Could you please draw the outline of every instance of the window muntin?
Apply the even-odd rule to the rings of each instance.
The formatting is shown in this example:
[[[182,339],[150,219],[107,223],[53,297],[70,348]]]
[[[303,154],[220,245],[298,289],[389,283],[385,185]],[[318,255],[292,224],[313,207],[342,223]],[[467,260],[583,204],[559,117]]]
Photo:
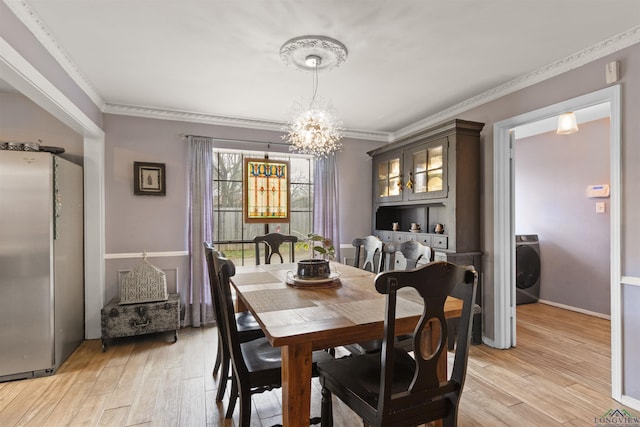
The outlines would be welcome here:
[[[213,239],[217,248],[238,265],[255,265],[255,248],[253,243],[249,243],[255,236],[275,232],[304,236],[312,232],[313,212],[313,184],[314,162],[312,157],[285,153],[271,153],[223,149],[214,149],[213,172]],[[244,223],[243,218],[242,179],[243,163],[245,158],[259,158],[267,156],[271,159],[288,161],[290,172],[290,223]],[[295,259],[301,259],[308,256],[308,251],[296,248]],[[289,249],[286,244],[280,248],[286,263],[288,260]]]

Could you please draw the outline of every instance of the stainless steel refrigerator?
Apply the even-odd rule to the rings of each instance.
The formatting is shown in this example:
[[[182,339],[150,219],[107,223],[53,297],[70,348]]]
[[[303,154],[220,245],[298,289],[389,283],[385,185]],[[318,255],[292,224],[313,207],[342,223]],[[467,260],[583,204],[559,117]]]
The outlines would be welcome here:
[[[52,374],[75,349],[84,338],[83,208],[83,178],[82,167],[47,152],[8,151],[0,149],[0,381],[4,381]]]

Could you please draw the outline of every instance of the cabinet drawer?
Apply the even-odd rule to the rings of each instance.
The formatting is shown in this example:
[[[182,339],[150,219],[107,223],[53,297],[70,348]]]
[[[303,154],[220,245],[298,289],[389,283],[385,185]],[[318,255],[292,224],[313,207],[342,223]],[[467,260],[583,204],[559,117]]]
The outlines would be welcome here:
[[[432,238],[433,237],[428,234],[418,233],[413,233],[407,236],[407,240],[415,240],[422,244],[426,246],[432,246]]]
[[[384,242],[390,242],[394,241],[393,238],[394,232],[390,231],[379,231],[378,233],[378,237]]]
[[[390,231],[378,231],[378,237],[385,243],[398,243],[403,242],[407,240],[407,233]]]
[[[448,245],[448,238],[445,236],[432,236],[432,245],[434,248],[443,249],[447,249]]]
[[[399,243],[401,242],[405,242],[407,239],[406,233],[398,232],[394,232],[392,238],[391,242]]]

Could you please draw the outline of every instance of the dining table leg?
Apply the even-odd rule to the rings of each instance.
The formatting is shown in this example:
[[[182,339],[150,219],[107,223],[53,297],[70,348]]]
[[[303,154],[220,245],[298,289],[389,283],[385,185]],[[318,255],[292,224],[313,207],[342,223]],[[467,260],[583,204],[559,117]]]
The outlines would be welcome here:
[[[447,348],[448,348],[446,340],[443,344],[443,350],[438,359],[437,364],[437,373],[438,377],[442,382],[447,381],[448,375],[448,353]],[[442,330],[438,324],[431,323],[430,326],[432,331],[437,330],[437,333],[431,333],[431,348],[433,352],[437,348]],[[443,427],[443,423],[442,419],[433,421],[426,426],[433,427]]]
[[[282,346],[282,385],[283,427],[297,427],[305,425],[309,425],[311,396],[312,356],[312,344],[310,342]]]

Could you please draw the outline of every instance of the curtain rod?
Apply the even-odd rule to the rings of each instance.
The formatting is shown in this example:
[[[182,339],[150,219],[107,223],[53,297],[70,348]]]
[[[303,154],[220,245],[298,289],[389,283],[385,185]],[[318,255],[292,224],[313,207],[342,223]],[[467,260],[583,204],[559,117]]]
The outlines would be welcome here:
[[[200,135],[195,135],[187,134],[182,137],[186,138],[190,137],[209,138],[210,139],[217,142],[243,143],[262,144],[267,144],[267,147],[271,145],[291,146],[287,143],[277,142],[262,141],[246,140],[232,139],[222,138],[218,138]]]

